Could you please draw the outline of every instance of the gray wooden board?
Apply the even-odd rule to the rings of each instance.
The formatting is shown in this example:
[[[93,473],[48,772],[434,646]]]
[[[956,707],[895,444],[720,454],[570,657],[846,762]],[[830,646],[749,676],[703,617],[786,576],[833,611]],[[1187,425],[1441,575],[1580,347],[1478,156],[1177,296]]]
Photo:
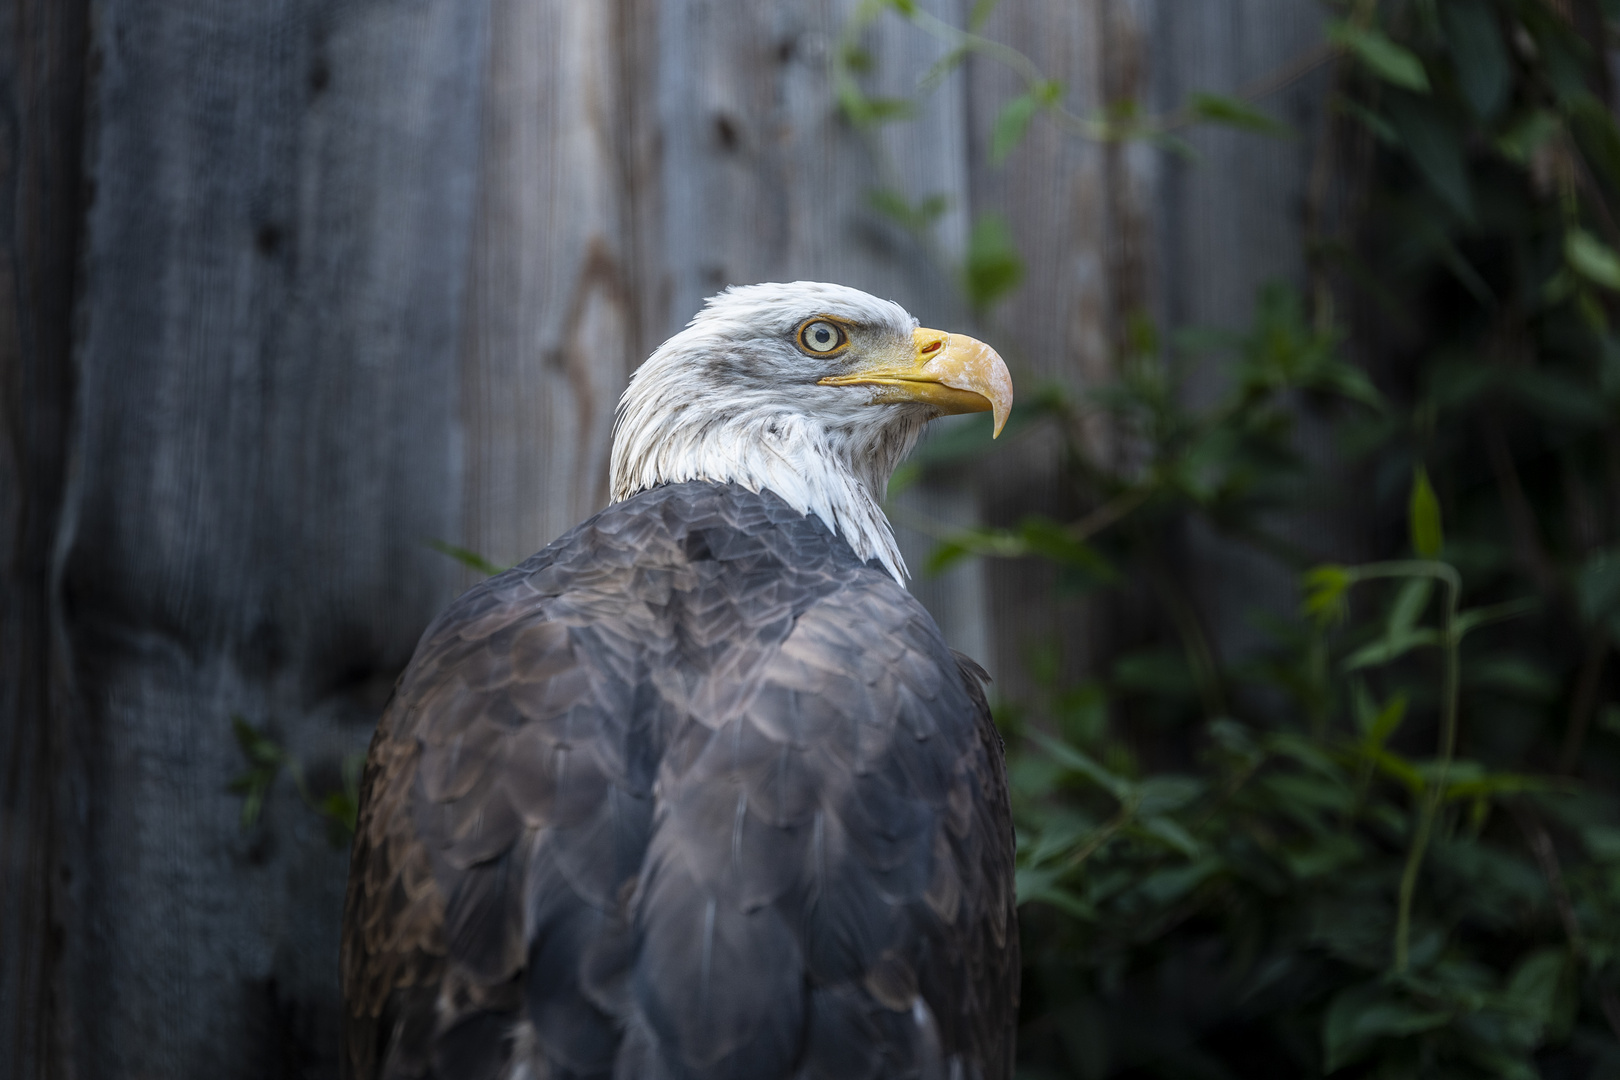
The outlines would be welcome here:
[[[1169,326],[1238,329],[1248,326],[1256,293],[1270,281],[1303,288],[1306,189],[1321,130],[1329,72],[1325,67],[1257,102],[1258,107],[1293,127],[1298,137],[1281,140],[1204,124],[1184,135],[1198,158],[1168,161],[1156,208],[1162,310]],[[1161,109],[1172,108],[1196,89],[1232,95],[1271,76],[1322,43],[1325,11],[1317,5],[1268,0],[1176,0],[1174,17],[1160,19],[1153,45],[1166,59],[1154,65],[1155,96]],[[1292,576],[1276,562],[1258,557],[1252,547],[1223,537],[1196,519],[1189,524],[1179,573],[1199,602],[1218,655],[1237,660],[1263,643],[1247,613],[1261,607],[1291,607],[1296,595]],[[1204,364],[1186,387],[1190,405],[1211,405],[1227,388],[1226,373],[1219,364]],[[1331,551],[1340,541],[1320,532],[1320,523],[1298,519],[1271,523],[1285,535],[1319,551]],[[1330,456],[1324,427],[1301,410],[1299,436],[1305,450],[1325,466]]]
[[[52,618],[49,583],[65,472],[73,385],[70,355],[74,277],[83,195],[80,173],[87,6],[65,0],[28,0],[7,6],[0,18],[0,658],[0,890],[0,1076],[34,1076],[51,1055],[53,1019],[52,923],[62,914],[52,908],[63,880],[57,871],[56,848],[64,836],[54,777],[65,744],[52,679]]]
[[[284,782],[271,797],[262,830],[244,833],[227,782],[245,768],[229,723],[239,713],[312,762],[363,749],[385,692],[429,617],[451,596],[451,567],[423,541],[450,533],[455,504],[456,351],[473,202],[485,20],[482,6],[450,2],[322,6],[287,0],[240,5],[115,0],[98,6],[90,176],[97,194],[88,216],[75,478],[68,495],[62,596],[84,741],[83,921],[68,930],[63,961],[73,1029],[71,1071],[83,1076],[254,1077],[330,1062],[335,1049],[337,921],[345,865]]]

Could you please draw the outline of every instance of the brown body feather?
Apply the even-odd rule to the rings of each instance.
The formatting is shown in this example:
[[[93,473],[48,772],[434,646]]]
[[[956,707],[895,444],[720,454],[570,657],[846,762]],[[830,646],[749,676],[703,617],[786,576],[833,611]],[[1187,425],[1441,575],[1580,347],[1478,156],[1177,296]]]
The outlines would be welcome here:
[[[356,1080],[386,1077],[818,1078],[901,1077],[1000,1080],[1010,1076],[1018,971],[1011,832],[1000,748],[974,664],[949,652],[928,614],[880,568],[859,561],[840,538],[769,493],[690,482],[651,490],[611,507],[528,561],[464,594],[427,631],[376,733],[365,776],[344,921],[345,1066]]]

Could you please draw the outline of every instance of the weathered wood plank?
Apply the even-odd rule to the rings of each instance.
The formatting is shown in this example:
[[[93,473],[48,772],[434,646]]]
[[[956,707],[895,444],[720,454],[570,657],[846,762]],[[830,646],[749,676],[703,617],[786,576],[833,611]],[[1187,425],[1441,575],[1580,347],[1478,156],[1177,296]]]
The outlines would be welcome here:
[[[228,6],[119,0],[99,5],[92,44],[99,58],[87,241],[76,479],[69,493],[63,589],[85,769],[81,922],[66,933],[64,961],[73,1039],[65,1069],[82,1076],[262,1076],[331,1065],[338,1012],[335,963],[345,856],[325,847],[318,820],[280,788],[267,806],[265,829],[244,834],[227,781],[244,767],[228,723],[233,712],[262,725],[307,762],[332,768],[339,753],[363,748],[380,703],[426,620],[451,596],[453,569],[422,542],[452,533],[457,503],[453,445],[459,332],[472,217],[486,15],[482,5],[448,2],[320,7],[290,1]]]
[[[0,1076],[42,1077],[55,1048],[51,1030],[58,1014],[55,975],[61,919],[56,844],[63,838],[55,777],[64,755],[52,678],[51,570],[66,467],[72,398],[71,327],[83,194],[80,174],[87,5],[69,0],[30,0],[8,5],[0,19],[0,657],[0,903]]]
[[[462,361],[462,414],[467,433],[465,545],[504,565],[516,563],[607,503],[607,451],[616,399],[646,346],[636,295],[657,281],[636,263],[633,199],[652,195],[644,183],[634,191],[622,162],[636,117],[629,96],[636,86],[623,69],[620,35],[625,28],[614,5],[498,0],[492,7],[479,205]]]
[[[1026,264],[1025,284],[995,310],[996,340],[1006,342],[1026,393],[1043,380],[1055,380],[1074,390],[1107,378],[1113,369],[1121,283],[1115,250],[1119,243],[1109,151],[1038,120],[1020,145],[999,165],[990,162],[989,138],[1001,108],[1026,88],[1016,74],[990,58],[976,55],[970,67],[973,207],[976,215],[1003,215]],[[1027,699],[1035,689],[1028,674],[1036,651],[1060,645],[1066,680],[1079,676],[1106,647],[1100,614],[1082,598],[1062,595],[1055,568],[1042,561],[993,562],[986,566],[1000,692],[1014,700]],[[985,35],[1008,44],[1030,58],[1042,72],[1065,83],[1067,107],[1083,115],[1102,108],[1110,98],[1105,69],[1110,40],[1106,0],[1071,2],[1002,3],[985,27]],[[1011,525],[1031,513],[1062,515],[1078,511],[1076,496],[1059,478],[1053,441],[1035,439],[999,452],[981,470],[985,518],[999,525]],[[1107,458],[1112,454],[1111,433],[1100,422],[1089,431],[1093,451]]]
[[[1305,204],[1312,162],[1322,132],[1328,73],[1325,67],[1257,103],[1294,128],[1297,138],[1282,140],[1207,125],[1185,133],[1198,159],[1168,161],[1155,207],[1163,317],[1168,326],[1240,328],[1248,324],[1258,289],[1272,279],[1304,286]],[[1194,89],[1233,94],[1267,79],[1322,43],[1323,7],[1284,0],[1193,0],[1175,3],[1175,16],[1161,18],[1155,37],[1155,89],[1160,109],[1174,108]],[[1207,626],[1216,653],[1232,660],[1263,643],[1247,614],[1258,607],[1285,608],[1292,605],[1295,585],[1286,569],[1194,520],[1189,523],[1178,575],[1204,612],[1225,614]],[[1222,364],[1206,364],[1195,373],[1187,389],[1191,404],[1208,404],[1226,389],[1228,375]],[[1285,532],[1321,551],[1334,551],[1340,542],[1320,533],[1331,524],[1301,520],[1275,523]],[[1332,455],[1325,430],[1301,411],[1300,439],[1325,468]]]

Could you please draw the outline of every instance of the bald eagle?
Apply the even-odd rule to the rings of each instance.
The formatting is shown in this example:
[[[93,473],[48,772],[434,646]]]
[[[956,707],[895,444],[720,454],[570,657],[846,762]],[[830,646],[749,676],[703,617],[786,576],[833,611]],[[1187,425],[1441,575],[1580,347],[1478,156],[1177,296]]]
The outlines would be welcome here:
[[[838,285],[798,282],[727,289],[644,363],[623,395],[614,434],[610,506],[529,559],[464,593],[428,627],[381,720],[368,755],[345,906],[342,951],[345,1069],[355,1078],[750,1080],[897,1078],[991,1080],[1010,1077],[1019,971],[1011,830],[1000,741],[992,725],[978,664],[949,650],[933,620],[903,586],[904,564],[879,502],[892,472],[933,417],[989,409],[998,434],[1012,402],[1009,374],[994,350],[971,338],[924,329],[899,305]]]

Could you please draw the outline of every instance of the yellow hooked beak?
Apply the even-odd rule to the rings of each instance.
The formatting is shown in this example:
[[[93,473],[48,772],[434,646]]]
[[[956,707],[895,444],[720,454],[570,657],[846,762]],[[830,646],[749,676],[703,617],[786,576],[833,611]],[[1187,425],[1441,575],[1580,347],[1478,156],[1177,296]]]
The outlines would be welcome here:
[[[993,437],[998,436],[1007,419],[1014,396],[1009,372],[998,354],[986,344],[968,336],[921,328],[914,330],[911,355],[884,354],[843,374],[820,379],[818,384],[832,386],[861,385],[881,388],[871,401],[875,404],[913,402],[928,404],[947,414],[993,411]]]

